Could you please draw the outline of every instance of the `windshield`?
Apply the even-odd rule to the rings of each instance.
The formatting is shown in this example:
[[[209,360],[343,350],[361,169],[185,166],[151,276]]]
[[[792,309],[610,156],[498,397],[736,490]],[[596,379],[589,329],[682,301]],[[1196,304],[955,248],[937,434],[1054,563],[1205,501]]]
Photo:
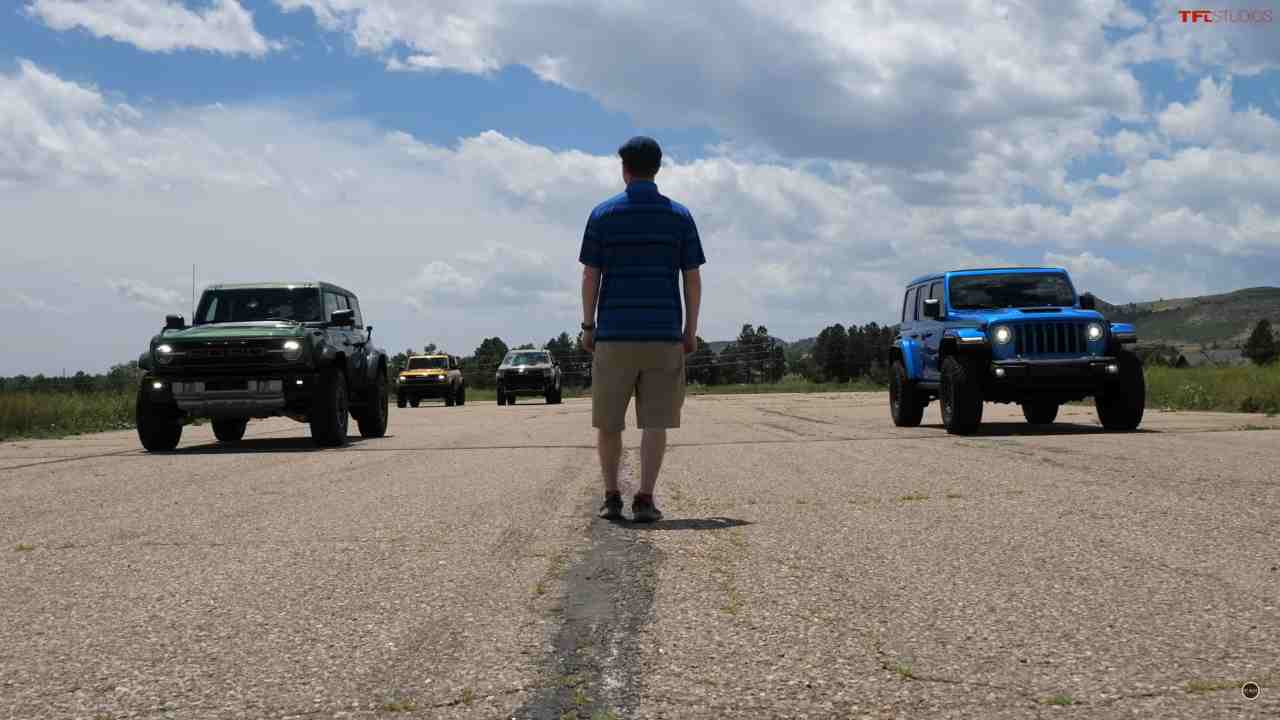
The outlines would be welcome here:
[[[194,324],[265,321],[278,320],[305,322],[317,322],[322,320],[320,294],[316,288],[249,288],[206,291],[202,296]]]
[[[442,369],[447,369],[447,358],[441,357],[416,357],[408,359],[407,370]]]
[[[506,364],[515,366],[522,365],[544,364],[550,363],[550,359],[545,352],[522,352],[508,355],[506,360]]]
[[[1073,289],[1066,275],[1051,273],[1023,273],[1019,274],[954,276],[950,280],[950,307],[954,309],[978,309],[1044,307],[1070,307],[1076,302]]]

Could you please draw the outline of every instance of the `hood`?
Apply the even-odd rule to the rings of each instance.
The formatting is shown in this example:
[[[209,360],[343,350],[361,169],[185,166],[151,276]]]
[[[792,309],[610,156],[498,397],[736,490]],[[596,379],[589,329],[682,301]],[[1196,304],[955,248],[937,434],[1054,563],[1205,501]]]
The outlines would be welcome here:
[[[972,321],[977,327],[989,324],[1025,321],[1094,321],[1105,323],[1103,316],[1095,310],[1084,310],[1077,308],[1065,307],[1048,309],[1028,309],[1008,308],[996,310],[951,310],[947,316],[947,321]]]
[[[306,334],[306,328],[300,324],[272,321],[261,322],[225,323],[204,324],[181,330],[171,330],[163,332],[159,337],[162,341],[198,341],[249,338],[297,337]]]

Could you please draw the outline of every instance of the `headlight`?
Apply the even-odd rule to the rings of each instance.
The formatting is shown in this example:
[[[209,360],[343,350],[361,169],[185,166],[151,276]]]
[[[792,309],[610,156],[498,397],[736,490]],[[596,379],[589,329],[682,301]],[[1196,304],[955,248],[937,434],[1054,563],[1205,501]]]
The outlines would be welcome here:
[[[398,375],[396,379],[397,383],[403,383],[404,381],[404,377]]]
[[[1010,328],[1006,326],[998,326],[993,329],[993,337],[996,343],[1001,344],[1008,344],[1013,338],[1013,334]]]
[[[294,340],[288,340],[283,345],[283,358],[287,361],[292,362],[297,360],[301,357],[302,351],[302,344]]]
[[[1104,335],[1104,329],[1100,324],[1092,323],[1087,326],[1087,337],[1089,341],[1096,341],[1101,339]]]
[[[167,344],[161,344],[156,347],[155,351],[155,355],[158,362],[163,365],[167,365],[171,363],[173,359],[173,348]]]

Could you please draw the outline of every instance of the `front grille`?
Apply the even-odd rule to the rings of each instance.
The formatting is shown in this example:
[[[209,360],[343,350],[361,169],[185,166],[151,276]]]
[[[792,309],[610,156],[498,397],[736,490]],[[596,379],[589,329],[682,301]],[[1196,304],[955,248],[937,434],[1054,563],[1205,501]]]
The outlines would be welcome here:
[[[1016,352],[1017,356],[1061,355],[1087,355],[1086,323],[1078,322],[1030,322],[1011,325],[1014,332]]]
[[[445,384],[445,380],[439,376],[428,376],[424,377],[404,377],[401,384],[410,385],[427,385],[432,386]]]
[[[189,366],[216,366],[276,364],[283,363],[281,349],[282,341],[278,339],[266,340],[216,341],[205,343],[192,343],[175,346],[178,363]]]
[[[505,373],[502,378],[502,384],[508,388],[535,388],[539,389],[544,386],[546,377],[542,370],[534,370],[523,373],[509,371]]]

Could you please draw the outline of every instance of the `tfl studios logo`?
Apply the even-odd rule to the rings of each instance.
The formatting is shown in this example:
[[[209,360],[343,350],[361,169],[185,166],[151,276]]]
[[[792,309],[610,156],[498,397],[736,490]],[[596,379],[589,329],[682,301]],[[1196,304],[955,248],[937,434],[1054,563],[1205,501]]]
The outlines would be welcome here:
[[[1207,9],[1183,9],[1177,11],[1180,22],[1184,24],[1250,25],[1267,25],[1273,23],[1274,17],[1273,9],[1263,8],[1247,9],[1225,9],[1221,10]]]

